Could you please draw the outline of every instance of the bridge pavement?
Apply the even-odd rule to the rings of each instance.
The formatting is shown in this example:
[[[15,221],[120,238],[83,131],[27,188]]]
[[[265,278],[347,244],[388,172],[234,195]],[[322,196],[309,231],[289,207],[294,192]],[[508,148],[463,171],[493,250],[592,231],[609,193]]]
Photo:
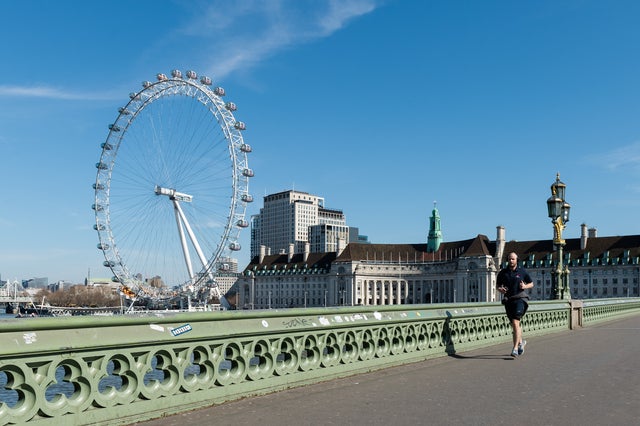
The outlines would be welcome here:
[[[518,359],[511,359],[509,343],[455,354],[450,356],[260,396],[136,424],[140,426],[269,425],[390,425],[625,425],[640,424],[640,314],[576,330],[529,338],[525,353]]]

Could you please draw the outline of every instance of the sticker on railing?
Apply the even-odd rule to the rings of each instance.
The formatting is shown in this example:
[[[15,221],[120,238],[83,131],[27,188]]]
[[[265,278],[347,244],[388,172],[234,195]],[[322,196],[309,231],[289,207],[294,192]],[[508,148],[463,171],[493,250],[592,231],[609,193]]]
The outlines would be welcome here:
[[[192,327],[189,325],[191,324],[186,324],[179,327],[170,330],[173,336],[177,336],[183,334],[192,330]]]
[[[150,324],[150,328],[153,330],[161,332],[164,332],[165,330],[166,329],[162,326],[155,324]]]
[[[25,333],[23,334],[23,338],[26,344],[30,344],[36,342],[37,338],[36,339],[36,334],[35,332],[31,332],[29,333]]]

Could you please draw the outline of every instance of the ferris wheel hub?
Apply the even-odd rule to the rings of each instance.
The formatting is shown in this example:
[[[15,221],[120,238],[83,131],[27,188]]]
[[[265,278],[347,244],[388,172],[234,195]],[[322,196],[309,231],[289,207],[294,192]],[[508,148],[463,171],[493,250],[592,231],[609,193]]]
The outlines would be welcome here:
[[[174,189],[166,188],[156,185],[154,191],[156,195],[166,195],[172,200],[182,201],[187,202],[191,202],[194,196],[179,192]]]

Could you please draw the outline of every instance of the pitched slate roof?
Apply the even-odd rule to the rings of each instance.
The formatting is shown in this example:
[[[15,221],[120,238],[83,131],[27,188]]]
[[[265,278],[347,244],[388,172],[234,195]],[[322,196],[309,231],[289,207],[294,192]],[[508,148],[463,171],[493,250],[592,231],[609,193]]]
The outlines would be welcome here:
[[[254,257],[249,265],[245,269],[245,271],[279,271],[288,270],[303,271],[329,269],[331,264],[336,258],[336,252],[326,252],[322,253],[309,253],[307,260],[305,262],[303,253],[297,253],[292,256],[291,261],[288,260],[288,254],[265,255],[261,264],[258,257]]]
[[[484,255],[493,256],[490,248],[491,244],[487,237],[483,235],[479,235],[473,239],[458,241],[441,243],[439,249],[435,252],[427,252],[427,243],[411,244],[378,244],[350,243],[335,261],[337,262],[366,261],[403,262],[442,261],[450,260],[462,256],[473,256]]]
[[[586,247],[581,249],[581,238],[566,239],[566,244],[563,250],[565,255],[569,255],[571,260],[584,259],[587,253],[590,260],[598,258],[603,259],[607,253],[609,259],[622,259],[626,255],[630,258],[635,258],[640,256],[640,235],[630,235],[628,236],[592,237],[587,239]],[[549,253],[553,253],[554,249],[552,240],[543,240],[539,241],[523,241],[525,242],[511,241],[506,243],[504,253],[516,252],[521,260],[529,258],[533,255],[536,260],[544,259]]]
[[[428,252],[426,243],[410,244],[386,244],[350,243],[337,258],[335,252],[317,253],[309,253],[306,263],[302,253],[295,253],[289,263],[287,254],[281,254],[265,256],[261,264],[256,256],[244,271],[289,271],[328,270],[333,262],[371,261],[384,262],[418,262],[445,261],[460,257],[471,256],[496,256],[497,248],[497,241],[491,241],[484,235],[479,234],[473,239],[442,243],[437,251],[432,253]],[[589,260],[600,259],[599,264],[612,263],[612,259],[617,259],[621,262],[640,263],[640,235],[630,235],[628,236],[594,237],[588,238],[586,248],[582,250],[580,238],[566,239],[564,254],[572,260],[582,259],[582,264],[587,264],[584,260],[587,253]],[[521,260],[533,259],[537,261],[544,259],[555,251],[552,240],[536,240],[532,241],[508,241],[505,245],[503,255],[512,252],[516,252]],[[605,256],[610,260],[605,262]]]

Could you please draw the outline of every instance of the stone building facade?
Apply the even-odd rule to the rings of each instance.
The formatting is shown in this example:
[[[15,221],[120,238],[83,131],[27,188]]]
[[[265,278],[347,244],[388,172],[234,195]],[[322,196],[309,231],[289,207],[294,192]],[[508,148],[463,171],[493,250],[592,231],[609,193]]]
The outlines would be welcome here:
[[[240,295],[240,306],[259,309],[295,307],[358,305],[362,306],[434,303],[496,302],[501,297],[495,289],[496,276],[501,267],[506,265],[506,255],[511,252],[517,252],[521,264],[528,270],[535,284],[530,292],[532,300],[547,300],[552,298],[552,278],[555,267],[555,253],[552,240],[521,241],[506,241],[504,227],[497,227],[496,240],[491,240],[482,234],[467,240],[439,243],[434,251],[427,244],[370,244],[351,243],[339,252],[310,253],[307,246],[301,254],[290,249],[289,253],[274,255],[261,254],[253,259],[240,276],[236,285]],[[583,299],[640,296],[640,235],[609,237],[598,237],[595,231],[583,225],[581,238],[566,239],[563,264],[568,265],[571,299]]]

